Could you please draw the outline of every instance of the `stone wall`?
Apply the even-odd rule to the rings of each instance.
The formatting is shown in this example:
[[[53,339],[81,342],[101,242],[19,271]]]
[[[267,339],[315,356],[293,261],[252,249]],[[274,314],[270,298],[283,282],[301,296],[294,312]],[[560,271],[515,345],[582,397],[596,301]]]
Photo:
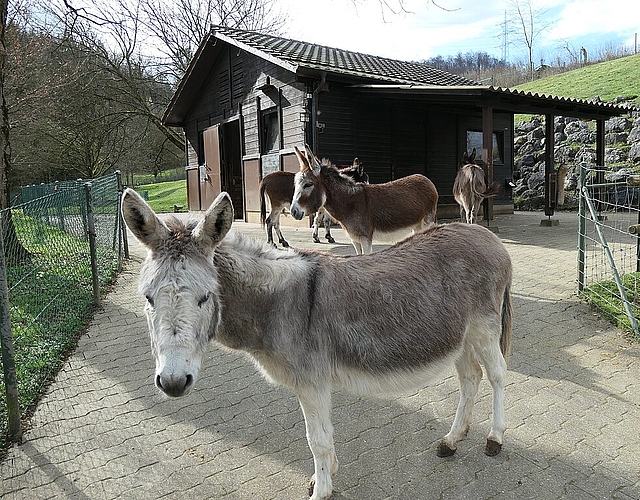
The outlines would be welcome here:
[[[531,120],[519,123],[515,127],[514,150],[514,173],[513,178],[516,185],[513,189],[515,210],[538,210],[544,206],[544,170],[545,128],[544,117],[534,116]],[[554,153],[555,169],[567,169],[564,185],[564,204],[557,209],[574,209],[577,205],[577,185],[579,164],[583,162],[596,166],[596,139],[595,122],[568,117],[559,116],[554,119],[554,136],[555,146]],[[640,173],[640,111],[633,111],[626,117],[615,117],[605,121],[605,164],[617,178],[623,178],[632,173]]]

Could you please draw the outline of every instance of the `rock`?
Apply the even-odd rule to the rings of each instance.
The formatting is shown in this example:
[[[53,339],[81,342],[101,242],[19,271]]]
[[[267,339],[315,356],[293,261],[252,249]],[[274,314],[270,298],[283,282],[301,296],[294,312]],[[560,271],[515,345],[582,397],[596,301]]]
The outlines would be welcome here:
[[[636,142],[638,143],[633,144],[629,150],[628,157],[628,159],[634,162],[640,162],[640,142]]]
[[[527,184],[529,190],[534,190],[540,187],[540,186],[544,186],[545,178],[544,173],[538,172],[533,172],[529,177]]]
[[[605,134],[605,144],[611,145],[618,144],[626,144],[628,139],[628,133],[624,132],[613,132]]]
[[[627,160],[628,156],[623,150],[615,148],[605,148],[605,164],[615,164]]]
[[[577,121],[572,121],[566,124],[564,132],[568,136],[583,131],[588,131],[589,128],[586,122],[575,120]]]
[[[623,117],[614,117],[605,121],[605,132],[613,132],[618,133],[623,132],[627,132],[631,129],[632,123],[627,118]]]
[[[575,156],[574,161],[579,164],[580,163],[585,162],[594,166],[596,162],[596,152],[594,148],[582,146],[578,151]]]
[[[573,162],[576,154],[576,152],[569,144],[564,144],[556,147],[554,153],[554,161],[561,165],[568,164]]]
[[[572,133],[567,134],[567,141],[571,143],[591,144],[596,142],[596,135],[597,135],[595,131],[591,131],[587,129],[580,129]]]

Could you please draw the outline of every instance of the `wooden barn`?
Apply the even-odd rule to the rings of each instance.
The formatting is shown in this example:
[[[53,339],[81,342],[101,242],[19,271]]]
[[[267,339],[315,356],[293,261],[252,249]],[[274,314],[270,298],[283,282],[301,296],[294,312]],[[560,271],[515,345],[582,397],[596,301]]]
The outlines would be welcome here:
[[[205,210],[222,189],[232,195],[237,218],[250,222],[259,221],[259,183],[262,177],[276,170],[298,171],[299,166],[292,147],[309,144],[319,157],[325,157],[339,165],[349,164],[358,156],[373,183],[384,182],[414,173],[426,174],[435,184],[440,194],[438,214],[441,218],[458,216],[458,209],[452,195],[452,186],[463,151],[477,149],[489,178],[498,181],[503,189],[485,208],[487,217],[513,211],[510,184],[513,169],[514,113],[544,114],[552,125],[554,114],[597,120],[598,138],[598,156],[604,165],[604,119],[623,113],[619,107],[602,103],[525,93],[514,90],[483,86],[464,78],[425,65],[352,52],[254,32],[215,26],[201,43],[163,117],[164,124],[184,129],[189,211]],[[554,201],[553,139],[547,141],[547,215],[553,215]]]

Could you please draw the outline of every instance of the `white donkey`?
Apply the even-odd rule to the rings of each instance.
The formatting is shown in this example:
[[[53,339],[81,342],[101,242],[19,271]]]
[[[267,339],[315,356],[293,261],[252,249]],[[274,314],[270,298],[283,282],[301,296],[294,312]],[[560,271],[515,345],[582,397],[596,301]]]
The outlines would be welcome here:
[[[460,402],[450,431],[442,440],[437,451],[440,456],[452,455],[470,427],[473,403],[482,377],[481,362],[493,387],[493,418],[485,452],[493,456],[501,450],[505,428],[503,401],[507,360],[512,332],[512,313],[510,295],[512,268],[510,258],[499,238],[481,226],[456,223],[431,227],[384,251],[364,256],[344,257],[310,251],[279,251],[230,231],[234,212],[229,195],[221,192],[200,222],[161,221],[138,193],[126,189],[121,209],[128,226],[149,251],[141,271],[139,290],[147,299],[145,308],[156,365],[155,384],[170,397],[181,397],[193,389],[209,340],[248,354],[268,380],[291,388],[298,398],[305,418],[308,443],[313,454],[315,470],[310,493],[313,500],[330,498],[332,491],[332,476],[338,469],[330,417],[332,388],[343,388],[359,393],[388,393],[421,387],[445,368],[454,363],[460,380]],[[334,305],[347,303],[357,306],[338,308]]]

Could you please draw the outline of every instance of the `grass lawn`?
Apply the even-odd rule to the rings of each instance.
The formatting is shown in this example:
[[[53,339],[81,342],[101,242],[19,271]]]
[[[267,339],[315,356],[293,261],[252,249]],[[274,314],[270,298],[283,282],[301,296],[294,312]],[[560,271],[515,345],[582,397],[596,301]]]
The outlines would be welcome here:
[[[148,197],[147,201],[156,213],[163,213],[174,212],[174,205],[182,206],[183,210],[187,210],[187,195],[186,180],[180,180],[151,184],[147,184],[137,187],[136,191],[142,194],[147,193]]]

